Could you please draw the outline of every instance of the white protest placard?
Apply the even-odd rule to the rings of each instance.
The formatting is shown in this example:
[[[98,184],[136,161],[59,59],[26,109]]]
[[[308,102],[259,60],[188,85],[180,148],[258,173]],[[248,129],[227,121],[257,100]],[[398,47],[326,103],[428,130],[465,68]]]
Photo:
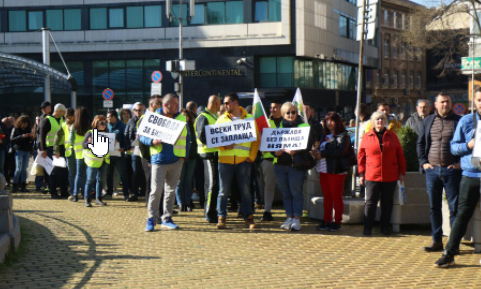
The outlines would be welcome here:
[[[481,126],[477,126],[475,136],[475,144],[473,150],[473,157],[481,157]]]
[[[255,124],[254,120],[250,119],[243,120],[239,120],[218,124],[210,125],[206,126],[206,135],[207,147],[210,148],[225,146],[236,144],[252,142],[257,140],[257,136]]]
[[[65,158],[61,157],[58,158],[54,156],[53,161],[52,163],[54,167],[57,167],[66,168],[67,166]]]
[[[296,127],[294,128],[278,128],[274,129],[268,128],[264,128],[261,139],[260,151],[277,151],[281,149],[294,150],[299,150],[306,149],[308,141],[310,129],[309,127]]]
[[[160,140],[164,143],[170,144],[174,145],[177,140],[181,134],[186,124],[186,122],[181,121],[163,116],[159,114],[147,111],[144,116],[142,121],[137,131],[138,135],[147,137],[155,140],[156,139]]]
[[[122,156],[120,151],[120,147],[119,143],[115,143],[113,151],[112,149],[111,151],[109,146],[109,155],[111,156],[120,157]]]
[[[39,154],[36,159],[35,162],[37,162],[38,165],[42,166],[49,175],[50,175],[53,169],[53,160],[48,157],[44,158]]]
[[[113,133],[98,132],[99,137],[100,136],[107,137],[109,140],[109,153],[115,150],[115,134]]]

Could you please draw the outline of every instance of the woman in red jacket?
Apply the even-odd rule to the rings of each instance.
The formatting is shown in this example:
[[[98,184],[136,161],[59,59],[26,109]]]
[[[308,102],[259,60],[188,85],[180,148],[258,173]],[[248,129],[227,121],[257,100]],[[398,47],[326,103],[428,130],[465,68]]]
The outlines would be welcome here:
[[[364,235],[371,235],[372,228],[376,212],[377,204],[380,199],[381,202],[381,233],[388,236],[390,233],[389,227],[392,213],[394,192],[396,187],[397,181],[403,182],[406,171],[406,162],[402,148],[396,134],[386,129],[387,120],[385,115],[381,112],[375,112],[371,117],[372,126],[374,128],[365,134],[362,140],[358,155],[358,161],[360,180],[361,184],[366,186],[365,220]]]

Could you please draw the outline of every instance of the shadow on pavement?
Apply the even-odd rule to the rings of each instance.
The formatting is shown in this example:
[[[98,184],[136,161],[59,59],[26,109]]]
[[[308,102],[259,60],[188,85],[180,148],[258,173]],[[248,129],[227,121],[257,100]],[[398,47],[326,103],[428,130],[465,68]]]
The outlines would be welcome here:
[[[108,254],[110,252],[97,250],[101,247],[111,247],[113,246],[96,242],[93,236],[80,226],[64,220],[43,214],[46,211],[31,211],[25,210],[21,213],[33,213],[47,219],[46,222],[59,222],[82,234],[85,240],[64,240],[58,239],[50,229],[36,222],[25,217],[19,217],[21,224],[29,233],[32,239],[30,242],[26,243],[25,253],[20,260],[0,276],[0,288],[35,286],[36,282],[41,282],[41,287],[58,288],[63,287],[74,274],[78,278],[80,272],[83,272],[80,281],[72,288],[83,288],[90,280],[101,265],[103,261],[121,259],[159,259],[159,257],[150,257],[127,255],[116,255],[102,256],[102,254]],[[104,286],[113,285],[106,280],[103,284]],[[35,276],[42,276],[38,280]],[[78,248],[87,246],[87,248]]]

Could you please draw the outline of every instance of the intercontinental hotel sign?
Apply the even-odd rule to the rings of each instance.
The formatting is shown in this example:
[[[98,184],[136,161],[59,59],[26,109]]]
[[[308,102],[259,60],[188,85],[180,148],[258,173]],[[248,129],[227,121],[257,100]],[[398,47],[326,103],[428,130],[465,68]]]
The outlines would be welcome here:
[[[182,75],[186,77],[202,77],[223,76],[242,76],[245,74],[239,69],[231,69],[229,70],[199,70],[187,71],[181,72]]]

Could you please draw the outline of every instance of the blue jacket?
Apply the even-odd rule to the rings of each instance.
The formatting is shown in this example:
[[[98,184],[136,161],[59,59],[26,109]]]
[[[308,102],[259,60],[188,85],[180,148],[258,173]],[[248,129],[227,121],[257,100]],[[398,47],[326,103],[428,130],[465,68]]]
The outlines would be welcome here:
[[[124,133],[125,131],[126,126],[122,121],[118,120],[113,126],[109,123],[107,127],[109,133],[114,133],[116,141],[119,143],[120,148],[123,148],[124,150],[128,149],[128,147],[125,143]]]
[[[469,114],[462,117],[459,121],[455,131],[454,136],[451,142],[451,152],[453,155],[461,157],[460,160],[462,172],[462,175],[469,177],[476,178],[481,178],[481,172],[478,170],[471,164],[472,150],[467,148],[467,144],[473,137],[473,114]],[[479,115],[476,115],[478,122],[480,121]]]
[[[162,149],[161,153],[151,156],[151,165],[163,165],[172,164],[178,161],[178,157],[174,155],[173,150],[173,145],[164,143],[162,143]],[[146,145],[151,146],[153,139],[144,136],[140,136],[139,141]],[[186,153],[186,158],[188,157],[188,153],[190,136],[188,132],[186,142],[187,142]],[[160,108],[155,112],[162,115],[163,113],[162,108]],[[176,118],[180,113],[176,113],[173,118]]]

